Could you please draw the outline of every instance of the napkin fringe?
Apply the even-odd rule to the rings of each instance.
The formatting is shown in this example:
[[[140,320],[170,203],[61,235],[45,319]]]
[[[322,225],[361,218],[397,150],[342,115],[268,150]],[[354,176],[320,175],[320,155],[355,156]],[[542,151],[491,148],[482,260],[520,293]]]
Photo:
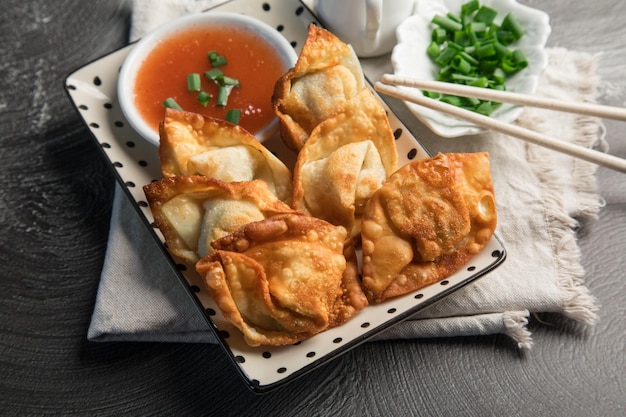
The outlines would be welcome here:
[[[597,321],[597,301],[584,284],[585,271],[580,262],[581,254],[577,243],[576,230],[579,224],[577,220],[569,215],[563,208],[564,202],[553,193],[548,186],[544,191],[544,203],[546,219],[550,226],[551,241],[554,248],[554,261],[557,267],[557,284],[562,294],[562,308],[561,313],[565,316],[587,326],[593,326]],[[582,187],[590,186],[586,199],[582,200],[585,204],[577,214],[590,218],[596,217],[601,206],[601,199],[592,191],[593,185],[581,180],[578,184]],[[550,181],[545,174],[541,184],[545,184]],[[582,168],[577,170],[585,175],[594,175],[583,173],[588,171]],[[538,172],[540,179],[542,174]],[[550,170],[550,166],[545,169]]]
[[[567,209],[565,198],[561,194],[553,192],[554,186],[561,183],[558,173],[553,166],[554,162],[544,158],[542,148],[530,144],[527,148],[527,159],[531,161],[543,191],[546,220],[550,225],[551,238],[554,249],[554,259],[557,266],[557,283],[563,294],[562,314],[567,317],[585,326],[593,326],[597,320],[597,301],[584,284],[585,271],[580,262],[581,254],[576,239],[576,232],[579,226],[578,219],[597,219],[603,200],[598,194],[595,176],[598,167],[594,164],[573,158],[571,162],[573,184],[569,184],[575,189],[578,197],[577,207]],[[575,132],[579,132],[572,143],[589,148],[596,147],[607,150],[604,125],[598,117],[577,115],[574,124]],[[595,99],[599,80],[594,74],[596,73],[599,54],[576,60],[576,65],[581,75],[578,86],[580,93],[579,101],[593,103]]]
[[[504,312],[503,317],[504,333],[517,343],[518,350],[530,350],[533,343],[531,333],[527,328],[529,311],[507,311],[509,312]]]
[[[578,221],[566,213],[563,209],[563,202],[553,194],[549,194],[549,188],[545,190],[544,204],[547,220],[550,225],[551,242],[554,248],[554,261],[557,266],[557,283],[560,290],[563,294],[563,301],[561,313],[565,316],[587,326],[593,326],[597,321],[597,300],[591,294],[583,281],[585,271],[580,262],[581,253],[576,241],[576,230],[578,226]],[[590,192],[586,206],[579,214],[590,217],[597,216],[601,204],[598,196],[593,197]]]
[[[572,173],[580,202],[578,209],[572,216],[588,219],[597,220],[599,211],[603,200],[599,197],[596,177],[597,165],[573,158],[572,165]],[[608,152],[609,147],[606,138],[606,129],[600,118],[581,115],[576,118],[574,130],[581,133],[576,136],[573,143],[589,148],[597,148],[604,153]],[[582,67],[585,72],[589,74],[581,84],[582,101],[595,103],[599,79],[591,75],[596,73],[598,54]]]

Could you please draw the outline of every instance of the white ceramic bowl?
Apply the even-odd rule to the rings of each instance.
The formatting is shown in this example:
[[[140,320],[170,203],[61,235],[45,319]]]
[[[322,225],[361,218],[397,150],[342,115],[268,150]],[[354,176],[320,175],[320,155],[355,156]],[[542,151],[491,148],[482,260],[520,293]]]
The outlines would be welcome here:
[[[158,146],[159,142],[159,133],[142,118],[135,104],[134,87],[137,74],[143,62],[157,44],[174,35],[192,29],[197,29],[217,24],[249,28],[275,48],[283,63],[285,72],[294,65],[297,60],[297,55],[292,45],[274,28],[258,19],[238,13],[211,11],[207,12],[188,15],[171,21],[161,26],[138,41],[125,59],[120,71],[117,88],[118,98],[122,112],[134,130],[147,140]],[[278,121],[275,117],[268,125],[254,134],[261,142],[274,134],[278,128]]]
[[[401,23],[397,29],[398,42],[392,53],[392,62],[395,74],[427,80],[434,80],[438,70],[437,66],[426,56],[426,50],[431,41],[432,27],[430,23],[435,14],[444,15],[449,12],[459,13],[462,5],[469,0],[420,0],[417,4],[415,14]],[[481,0],[479,4],[494,8],[498,13],[495,22],[499,23],[510,11],[526,29],[526,34],[514,45],[525,53],[529,63],[528,67],[508,79],[505,84],[507,91],[528,94],[534,93],[540,76],[547,65],[548,61],[545,45],[551,31],[548,15],[544,12],[521,5],[513,0]],[[410,111],[438,136],[450,138],[480,133],[485,130],[475,125],[415,104],[406,102]],[[490,116],[505,122],[511,122],[517,119],[523,110],[520,106],[504,103]]]

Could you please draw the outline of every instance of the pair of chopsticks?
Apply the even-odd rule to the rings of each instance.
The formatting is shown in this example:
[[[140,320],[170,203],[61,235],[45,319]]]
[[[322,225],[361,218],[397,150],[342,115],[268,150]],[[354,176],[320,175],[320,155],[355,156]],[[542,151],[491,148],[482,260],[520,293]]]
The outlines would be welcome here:
[[[566,112],[626,121],[626,109],[588,103],[577,103],[532,96],[528,95],[443,82],[419,80],[414,78],[385,74],[380,81],[375,83],[374,87],[378,92],[423,106],[467,121],[484,128],[494,130],[581,159],[618,171],[626,173],[626,160],[618,157],[567,142],[560,141],[516,125],[507,123],[424,96],[421,91],[404,89],[400,87],[412,87],[424,90],[466,97],[471,97]]]

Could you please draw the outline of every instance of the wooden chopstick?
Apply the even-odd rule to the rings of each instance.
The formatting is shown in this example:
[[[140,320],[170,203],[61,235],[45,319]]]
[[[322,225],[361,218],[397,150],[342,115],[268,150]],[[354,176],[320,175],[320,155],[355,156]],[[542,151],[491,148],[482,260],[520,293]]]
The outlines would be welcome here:
[[[419,79],[388,74],[384,74],[381,79],[382,83],[418,88],[424,90],[466,97],[470,97],[482,99],[548,109],[558,111],[580,114],[626,121],[626,109],[589,103],[566,102],[566,101],[517,93],[436,81],[423,80]]]
[[[621,172],[626,173],[626,160],[617,157],[567,142],[560,141],[539,133],[521,127],[517,125],[507,123],[446,103],[426,97],[419,90],[408,90],[396,86],[385,84],[379,81],[374,86],[378,92],[417,104],[470,122],[487,129],[491,129],[559,152]]]

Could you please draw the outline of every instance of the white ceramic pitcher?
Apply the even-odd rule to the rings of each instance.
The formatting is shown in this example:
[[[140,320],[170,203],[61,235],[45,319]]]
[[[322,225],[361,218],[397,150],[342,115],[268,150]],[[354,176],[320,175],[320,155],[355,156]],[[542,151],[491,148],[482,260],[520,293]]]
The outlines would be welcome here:
[[[391,51],[396,42],[395,29],[401,22],[412,14],[415,7],[416,0],[315,0],[314,5],[316,11],[323,23],[336,35],[343,41],[351,45],[359,57],[371,57],[381,55]]]

